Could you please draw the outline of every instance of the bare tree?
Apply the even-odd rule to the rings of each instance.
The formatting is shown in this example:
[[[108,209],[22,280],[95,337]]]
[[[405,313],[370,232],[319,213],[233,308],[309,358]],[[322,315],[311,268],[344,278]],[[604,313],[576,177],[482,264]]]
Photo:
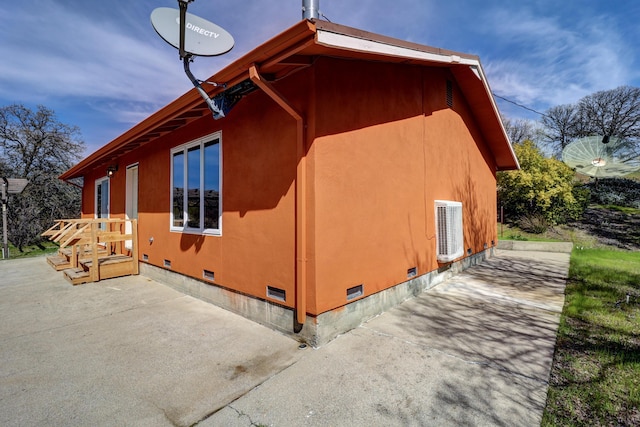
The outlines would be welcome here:
[[[581,116],[587,125],[587,130],[594,134],[614,136],[625,139],[640,138],[640,88],[624,86],[608,91],[601,91],[585,97],[579,101],[578,106]]]
[[[33,111],[19,104],[0,108],[0,162],[7,176],[29,179],[30,183],[20,195],[12,195],[9,204],[9,240],[21,251],[23,246],[30,244],[41,244],[40,233],[50,226],[54,219],[79,216],[81,190],[58,180],[58,176],[81,158],[84,150],[84,143],[79,136],[79,129],[59,122],[53,111],[43,106],[38,106],[37,110]]]
[[[538,126],[534,121],[523,119],[511,119],[502,117],[503,124],[511,142],[514,143],[521,143],[527,140],[532,141],[537,141],[539,138],[539,131]]]
[[[563,105],[550,108],[541,119],[544,130],[544,143],[554,154],[559,155],[566,146],[576,138],[593,135],[617,137],[627,141],[628,147],[632,151],[640,154],[640,88],[622,86],[612,90],[596,92],[583,98],[575,105]]]
[[[560,105],[549,109],[541,119],[543,127],[543,143],[554,155],[559,156],[564,148],[574,139],[581,134],[582,127],[577,107],[573,105]]]

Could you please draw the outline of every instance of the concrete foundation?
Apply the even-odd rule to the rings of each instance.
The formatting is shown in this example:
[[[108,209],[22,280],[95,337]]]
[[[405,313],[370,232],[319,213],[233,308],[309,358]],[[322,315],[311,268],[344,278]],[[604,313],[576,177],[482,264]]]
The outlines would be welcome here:
[[[357,327],[364,322],[429,289],[470,267],[478,264],[494,255],[494,248],[490,248],[482,252],[475,254],[436,270],[416,277],[385,290],[356,300],[344,306],[316,316],[309,315],[301,331],[294,333],[294,310],[271,302],[195,279],[172,271],[140,262],[140,274],[171,287],[183,293],[213,304],[281,332],[314,347],[320,347],[339,335]]]

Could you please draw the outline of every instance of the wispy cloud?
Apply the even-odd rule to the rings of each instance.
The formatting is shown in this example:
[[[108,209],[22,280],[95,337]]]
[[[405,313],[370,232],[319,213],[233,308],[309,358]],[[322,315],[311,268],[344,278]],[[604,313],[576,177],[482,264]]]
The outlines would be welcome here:
[[[25,10],[14,12],[11,22],[21,26],[28,25],[35,30],[27,40],[21,40],[23,33],[6,26],[3,37],[7,42],[0,44],[0,55],[5,58],[15,57],[15,44],[22,44],[21,55],[13,61],[0,61],[0,74],[13,84],[0,86],[3,97],[40,101],[49,96],[80,96],[155,101],[184,88],[175,78],[175,85],[166,74],[178,74],[170,58],[166,54],[124,32],[113,23],[108,21],[98,24],[55,3],[45,3],[37,16]],[[153,83],[161,80],[165,83],[157,86]]]
[[[587,94],[625,84],[640,85],[640,60],[636,45],[639,35],[640,3],[622,7],[613,3],[604,7],[596,1],[579,9],[547,0],[531,2],[505,2],[501,0],[393,0],[321,0],[320,10],[334,22],[406,40],[480,55],[493,90],[498,94],[538,110],[575,101]],[[76,0],[24,0],[0,3],[0,100],[3,104],[18,102],[34,105],[39,103],[61,109],[61,116],[80,126],[91,144],[103,144],[193,87],[184,74],[176,51],[155,34],[149,21],[150,12],[157,7],[177,7],[176,0],[120,0],[98,1]],[[230,53],[216,58],[198,58],[191,66],[196,77],[205,79],[231,62],[301,19],[301,0],[199,1],[189,4],[189,11],[217,23],[232,33],[237,44]]]
[[[501,49],[485,56],[487,72],[493,88],[498,94],[511,97],[525,104],[550,106],[576,102],[580,98],[598,90],[614,88],[627,83],[631,77],[634,60],[624,53],[634,49],[621,35],[618,28],[606,17],[586,22],[576,19],[570,27],[555,17],[537,15],[526,9],[490,10],[485,16],[486,22],[485,29],[490,37],[500,41]]]

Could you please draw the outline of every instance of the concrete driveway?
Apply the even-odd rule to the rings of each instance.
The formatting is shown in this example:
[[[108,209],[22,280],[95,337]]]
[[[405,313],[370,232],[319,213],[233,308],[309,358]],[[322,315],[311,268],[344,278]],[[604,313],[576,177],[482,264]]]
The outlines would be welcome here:
[[[317,349],[301,349],[295,340],[140,276],[72,287],[41,258],[0,262],[0,424],[4,426],[117,426],[243,426],[262,425],[285,426],[444,426],[539,426],[544,405],[570,254],[498,250],[498,256],[451,279]]]

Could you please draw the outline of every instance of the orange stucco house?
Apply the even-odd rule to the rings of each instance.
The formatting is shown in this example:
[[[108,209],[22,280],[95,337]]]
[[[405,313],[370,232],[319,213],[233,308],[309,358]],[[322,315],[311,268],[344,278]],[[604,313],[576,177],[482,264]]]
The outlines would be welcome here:
[[[229,65],[208,79],[225,85],[207,87],[209,95],[236,104],[222,119],[215,121],[198,91],[191,90],[80,162],[60,177],[65,180],[83,177],[82,216],[138,217],[140,273],[268,325],[293,334],[317,346],[469,265],[490,256],[496,244],[496,171],[519,168],[478,57],[401,41],[323,21],[303,20]],[[107,168],[118,169],[107,178]]]

